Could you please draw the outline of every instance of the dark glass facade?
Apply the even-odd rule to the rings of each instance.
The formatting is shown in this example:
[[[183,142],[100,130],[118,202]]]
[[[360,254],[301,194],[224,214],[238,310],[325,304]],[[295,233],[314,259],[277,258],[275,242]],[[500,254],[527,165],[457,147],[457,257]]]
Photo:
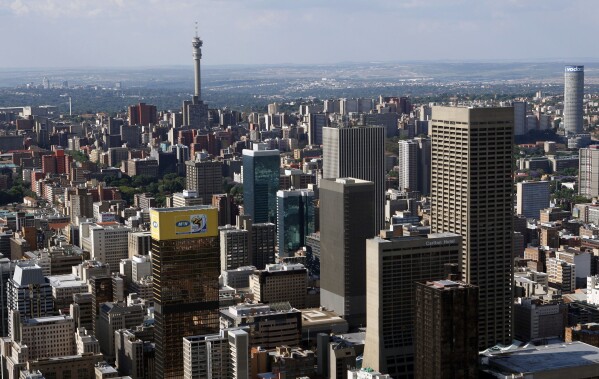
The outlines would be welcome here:
[[[313,191],[297,190],[279,191],[277,194],[277,234],[280,256],[288,256],[292,255],[294,251],[305,245],[305,240],[307,236],[315,231],[315,225],[314,206],[313,202],[314,196]]]
[[[218,277],[220,273],[219,237],[203,237],[174,240],[160,240],[152,239],[152,262],[153,290],[155,301],[156,377],[161,378],[183,378],[183,337],[188,336],[216,333],[219,329],[219,292]]]
[[[248,150],[244,150],[243,157],[243,175],[244,213],[250,215],[254,223],[262,223],[269,222],[276,223],[276,193],[279,189],[280,165],[280,156],[278,150],[260,150],[256,151]]]

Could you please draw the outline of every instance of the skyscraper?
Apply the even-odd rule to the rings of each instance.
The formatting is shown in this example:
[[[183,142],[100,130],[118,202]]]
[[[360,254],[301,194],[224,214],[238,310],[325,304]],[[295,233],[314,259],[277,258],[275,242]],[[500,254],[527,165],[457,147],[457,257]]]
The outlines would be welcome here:
[[[366,239],[371,238],[375,235],[373,228],[375,213],[374,207],[375,193],[375,185],[371,182],[353,178],[321,179],[320,197],[321,284],[321,305],[337,313],[346,319],[351,327],[364,326],[366,319],[366,280],[365,276],[366,258]]]
[[[570,65],[565,66],[564,87],[564,128],[567,134],[579,134],[583,132],[583,107],[584,85],[584,66],[575,66]]]
[[[399,148],[398,157],[398,189],[406,191],[415,191],[417,188],[417,177],[419,173],[417,170],[417,166],[418,144],[413,140],[401,140],[398,144]]]
[[[528,106],[526,101],[516,101],[512,103],[514,110],[514,135],[524,135],[528,132],[526,124],[527,124],[527,108]]]
[[[419,137],[411,140],[405,140],[399,141],[399,153],[398,157],[399,177],[399,184],[398,188],[401,190],[418,191],[424,195],[430,194],[430,164],[431,140],[428,138],[421,138]]]
[[[279,189],[280,165],[280,154],[278,150],[265,150],[263,144],[254,144],[254,150],[244,149],[242,170],[243,176],[244,213],[251,216],[254,223],[262,223],[269,222],[276,223],[276,193]]]
[[[432,118],[431,232],[450,232],[463,235],[461,265],[462,275],[466,282],[479,287],[479,348],[484,349],[499,343],[508,344],[512,341],[511,323],[512,315],[512,289],[513,273],[512,268],[513,190],[512,165],[514,108],[487,108],[433,107]]]
[[[578,177],[579,183],[578,187],[580,196],[585,196],[589,198],[599,196],[599,145],[592,145],[587,148],[581,148],[579,151],[579,175]]]
[[[414,324],[415,330],[415,378],[419,379],[436,378],[447,379],[454,378],[475,379],[479,377],[477,364],[478,358],[478,332],[476,326],[477,320],[478,287],[467,284],[448,280],[441,280],[416,283]]]
[[[140,102],[138,105],[132,105],[128,107],[128,117],[130,125],[142,125],[146,126],[157,122],[157,110],[155,105],[149,105]],[[110,134],[114,134],[111,131]]]
[[[185,162],[186,174],[186,189],[196,191],[199,199],[200,197],[203,205],[211,204],[213,195],[223,193],[223,179],[222,170],[223,166],[222,162],[206,160],[202,161],[196,161],[190,160]]]
[[[457,264],[460,258],[461,240],[459,235],[451,233],[439,233],[426,236],[411,236],[384,238],[376,237],[366,241],[366,263],[367,317],[366,342],[362,367],[370,367],[381,372],[388,373],[392,378],[399,379],[413,378],[414,372],[414,338],[415,282],[444,279],[444,265],[450,263]]]
[[[156,378],[179,378],[183,376],[183,337],[204,334],[217,333],[218,327],[220,256],[219,246],[217,209],[207,206],[175,208],[155,208],[151,210],[152,260],[152,273],[155,310]]]
[[[327,126],[329,122],[327,114],[322,113],[309,113],[308,116],[308,128],[309,145],[322,145],[323,141],[323,128]]]
[[[551,190],[550,192],[550,185],[548,181],[526,181],[517,183],[517,214],[526,216],[528,218],[533,218],[538,220],[540,217],[540,211],[549,207]]]
[[[305,245],[305,238],[310,234],[315,232],[314,197],[314,192],[309,190],[281,190],[277,192],[277,232],[279,251],[279,256],[291,256],[296,250]]]
[[[375,217],[372,224],[364,224],[372,227],[372,235],[378,233],[384,226],[385,182],[385,163],[384,148],[385,128],[377,126],[356,127],[323,127],[323,178],[354,178],[373,182],[375,187],[374,200]]]

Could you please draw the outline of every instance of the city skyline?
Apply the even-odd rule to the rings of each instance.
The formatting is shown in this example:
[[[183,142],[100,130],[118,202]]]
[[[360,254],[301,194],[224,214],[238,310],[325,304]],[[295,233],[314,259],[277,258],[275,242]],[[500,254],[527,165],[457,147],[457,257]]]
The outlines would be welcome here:
[[[506,1],[498,2],[465,0],[389,1],[378,0],[367,4],[355,1],[303,2],[299,4],[266,0],[244,1],[234,0],[222,1],[154,0],[145,5],[140,2],[78,0],[66,2],[29,0],[2,0],[0,4],[0,33],[12,36],[6,43],[11,56],[0,63],[0,68],[29,67],[119,67],[188,65],[190,53],[187,41],[194,35],[194,22],[199,22],[199,37],[209,42],[205,47],[205,66],[228,64],[329,64],[337,62],[444,60],[541,60],[548,56],[570,63],[599,59],[599,55],[591,56],[583,44],[575,41],[596,33],[599,27],[591,19],[599,10],[599,3],[588,0],[574,2],[544,1]],[[555,27],[570,21],[578,28]],[[535,37],[535,48],[531,50],[529,36]],[[135,41],[135,49],[125,48]],[[357,23],[364,27],[346,28]]]

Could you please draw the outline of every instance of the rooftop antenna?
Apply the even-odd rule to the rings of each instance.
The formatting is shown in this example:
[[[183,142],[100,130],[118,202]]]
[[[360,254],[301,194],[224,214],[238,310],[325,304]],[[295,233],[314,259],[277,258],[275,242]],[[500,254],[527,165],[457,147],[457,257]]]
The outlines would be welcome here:
[[[197,39],[198,35],[198,23],[199,22],[195,21],[195,36]]]

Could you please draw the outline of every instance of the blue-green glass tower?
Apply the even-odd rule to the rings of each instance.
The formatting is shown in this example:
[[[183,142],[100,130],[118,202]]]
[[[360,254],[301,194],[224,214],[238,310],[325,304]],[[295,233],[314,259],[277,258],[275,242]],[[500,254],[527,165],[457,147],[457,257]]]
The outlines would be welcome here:
[[[290,256],[294,251],[305,245],[305,239],[309,234],[314,233],[315,229],[314,202],[314,192],[309,190],[286,190],[277,192],[277,235],[280,257]]]
[[[253,150],[243,149],[243,184],[244,206],[244,213],[251,216],[254,223],[263,223],[267,222],[276,223],[276,194],[279,189],[280,165],[280,154],[278,150],[264,150],[262,144],[256,144]]]

